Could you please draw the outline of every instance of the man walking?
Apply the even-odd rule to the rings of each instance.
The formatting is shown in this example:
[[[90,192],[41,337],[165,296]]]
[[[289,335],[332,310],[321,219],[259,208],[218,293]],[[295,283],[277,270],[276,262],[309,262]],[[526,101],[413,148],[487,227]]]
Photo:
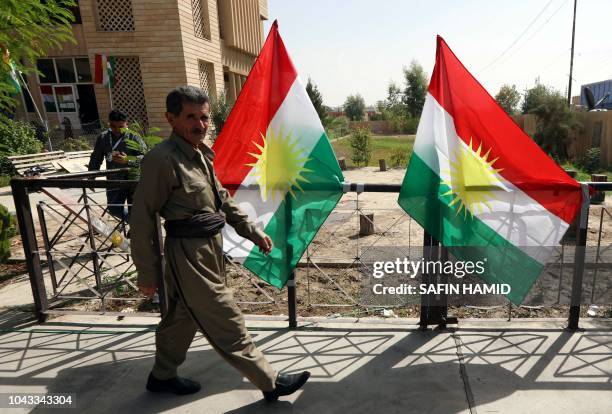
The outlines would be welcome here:
[[[129,172],[110,175],[106,178],[115,180],[138,179],[140,162],[146,150],[146,144],[137,136],[128,131],[127,115],[123,112],[115,109],[109,113],[109,129],[98,136],[90,160],[88,168],[90,171],[99,170],[103,161],[106,160],[106,169],[112,169],[130,167]],[[107,188],[107,198],[108,210],[110,214],[120,219],[125,218],[124,210],[126,201],[130,211],[132,202],[132,190],[127,189]],[[129,141],[135,142],[139,150],[127,145]]]
[[[154,294],[161,280],[161,259],[153,243],[156,233],[156,213],[165,219],[166,238],[165,249],[166,269],[165,276],[168,310],[163,316],[156,332],[156,352],[155,363],[147,383],[147,390],[154,392],[172,392],[178,394],[196,393],[201,388],[197,382],[177,376],[177,368],[185,359],[187,351],[197,330],[201,330],[215,350],[262,391],[267,401],[275,401],[280,396],[291,394],[304,385],[310,374],[306,371],[299,374],[276,374],[267,360],[254,344],[245,326],[244,319],[233,298],[232,292],[224,285],[223,244],[221,229],[228,222],[239,235],[252,241],[267,255],[273,248],[271,239],[254,225],[216,178],[212,162],[215,153],[203,142],[210,120],[210,106],[208,98],[202,90],[192,86],[182,86],[171,91],[166,100],[166,117],[173,130],[171,137],[155,147],[143,158],[141,178],[134,196],[134,205],[131,217],[131,243],[133,260],[137,268],[139,289],[148,297]]]

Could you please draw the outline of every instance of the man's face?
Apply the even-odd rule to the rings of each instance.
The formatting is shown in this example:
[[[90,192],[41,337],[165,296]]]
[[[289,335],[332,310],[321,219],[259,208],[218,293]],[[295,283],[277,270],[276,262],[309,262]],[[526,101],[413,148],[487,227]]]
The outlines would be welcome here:
[[[118,136],[122,134],[122,129],[126,129],[128,125],[126,121],[109,121],[109,125],[112,133],[113,135]]]
[[[171,113],[167,112],[165,116],[175,132],[191,143],[192,145],[196,146],[203,141],[208,128],[210,124],[210,108],[209,103],[202,104],[190,103],[183,103],[181,113],[177,116]]]

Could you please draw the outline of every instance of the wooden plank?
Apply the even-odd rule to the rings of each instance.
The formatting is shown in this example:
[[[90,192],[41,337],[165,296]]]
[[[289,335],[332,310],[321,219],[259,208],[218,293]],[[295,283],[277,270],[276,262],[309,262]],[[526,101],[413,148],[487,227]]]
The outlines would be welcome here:
[[[67,159],[82,158],[89,157],[93,151],[94,150],[83,150],[85,151],[66,152],[65,154]]]
[[[11,160],[11,163],[15,166],[21,165],[34,162],[43,162],[47,161],[65,159],[66,157],[62,155],[63,156],[42,157],[31,158],[20,160]]]
[[[42,160],[40,161],[33,162],[26,164],[14,165],[14,166],[18,171],[21,170],[27,169],[28,167],[37,166],[41,166],[53,167],[52,160]]]
[[[10,160],[16,160],[36,157],[48,155],[46,156],[52,156],[62,154],[64,154],[64,151],[51,151],[53,152],[39,153],[33,154],[17,155],[6,157]]]
[[[70,173],[83,172],[89,171],[88,170],[88,169],[84,164],[77,161],[71,160],[61,160],[63,161],[58,161],[59,167]]]

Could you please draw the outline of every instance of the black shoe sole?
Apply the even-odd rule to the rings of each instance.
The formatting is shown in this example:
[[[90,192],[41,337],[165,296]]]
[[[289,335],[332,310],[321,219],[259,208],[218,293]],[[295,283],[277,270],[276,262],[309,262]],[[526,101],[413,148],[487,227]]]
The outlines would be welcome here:
[[[299,380],[290,391],[282,392],[284,393],[279,393],[275,390],[270,392],[264,392],[264,397],[267,402],[273,402],[277,401],[280,396],[287,396],[292,394],[301,388],[308,380],[311,374],[307,371],[302,374]]]

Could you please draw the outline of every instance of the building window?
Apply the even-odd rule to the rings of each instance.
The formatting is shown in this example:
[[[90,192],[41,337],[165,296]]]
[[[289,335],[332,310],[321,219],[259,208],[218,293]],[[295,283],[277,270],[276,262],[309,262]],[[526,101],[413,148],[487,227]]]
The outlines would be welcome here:
[[[89,59],[86,57],[79,57],[75,58],[50,58],[37,60],[37,68],[39,72],[39,84],[45,84],[68,83],[91,83],[92,79],[91,70],[89,64]]]
[[[130,121],[138,121],[144,125],[148,125],[148,120],[141,71],[138,57],[133,57],[119,56],[115,58],[115,82],[113,90],[113,106],[126,112]]]
[[[224,39],[224,34],[223,30],[221,14],[219,4],[219,0],[217,0],[217,18],[218,22],[219,34],[220,39]]]
[[[59,83],[75,83],[76,81],[74,63],[72,58],[64,58],[62,59],[55,59]]]
[[[96,0],[98,19],[98,29],[101,31],[135,31],[134,20],[132,10],[132,4],[131,0]]]
[[[88,58],[75,58],[74,61],[75,66],[77,75],[77,82],[92,82],[91,68],[90,67]]]
[[[37,64],[37,69],[39,72],[39,83],[56,83],[57,79],[55,71],[54,60],[52,59],[38,59]]]
[[[192,0],[192,10],[194,26],[194,33],[196,37],[203,38],[211,41],[210,23],[208,7],[208,3],[207,0]]]
[[[78,0],[76,1],[77,5],[75,6],[71,6],[67,8],[70,10],[74,17],[74,22],[73,20],[72,24],[82,24],[82,20],[80,12],[80,9],[78,4]]]
[[[214,97],[216,96],[216,91],[214,79],[214,67],[212,63],[198,60],[200,86],[209,96]]]

